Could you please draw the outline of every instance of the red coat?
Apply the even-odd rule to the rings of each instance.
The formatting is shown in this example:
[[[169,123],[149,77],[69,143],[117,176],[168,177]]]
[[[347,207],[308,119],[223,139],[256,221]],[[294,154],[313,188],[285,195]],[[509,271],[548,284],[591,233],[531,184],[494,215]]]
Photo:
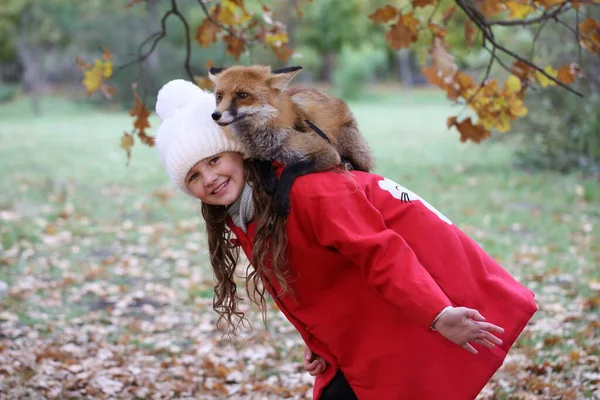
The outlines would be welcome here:
[[[459,400],[475,398],[502,363],[508,351],[537,309],[532,292],[516,281],[473,241],[446,218],[409,190],[389,180],[373,174],[353,171],[351,175],[331,171],[298,177],[291,190],[291,212],[287,220],[288,256],[291,271],[290,286],[295,292],[295,301],[291,296],[273,297],[280,309],[299,332],[308,346],[330,364],[325,372],[315,379],[314,399],[318,399],[323,388],[332,378],[338,367],[342,369],[349,383],[359,399]],[[448,304],[477,309],[488,321],[504,328],[503,345],[490,350],[474,344],[480,354],[473,355],[428,328],[435,317]],[[247,235],[237,227],[230,225],[245,253],[251,260],[255,223],[251,223]],[[267,276],[266,287],[271,294],[280,288]]]

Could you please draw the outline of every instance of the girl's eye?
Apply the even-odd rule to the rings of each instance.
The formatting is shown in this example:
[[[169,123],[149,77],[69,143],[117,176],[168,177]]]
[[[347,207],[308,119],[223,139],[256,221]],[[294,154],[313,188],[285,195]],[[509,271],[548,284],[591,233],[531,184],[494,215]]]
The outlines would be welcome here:
[[[190,182],[191,182],[195,180],[198,176],[198,173],[194,173],[190,176],[189,181]]]
[[[216,157],[211,158],[209,162],[209,164],[213,165],[216,164],[220,157],[218,156],[214,156]]]
[[[244,99],[248,97],[248,93],[244,92],[239,92],[238,91],[237,96],[240,99]]]

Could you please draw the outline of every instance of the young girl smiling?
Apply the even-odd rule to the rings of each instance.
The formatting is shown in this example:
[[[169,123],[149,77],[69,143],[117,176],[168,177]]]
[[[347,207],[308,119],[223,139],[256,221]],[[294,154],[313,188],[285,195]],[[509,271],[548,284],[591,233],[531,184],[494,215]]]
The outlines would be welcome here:
[[[508,351],[537,308],[531,292],[514,279],[446,217],[413,192],[390,180],[374,174],[339,169],[307,175],[296,180],[291,190],[291,213],[283,219],[274,213],[273,200],[263,189],[254,163],[244,159],[243,150],[210,116],[215,106],[214,97],[189,82],[177,80],[167,83],[159,92],[156,110],[162,121],[156,136],[156,146],[166,170],[173,183],[185,193],[202,201],[202,214],[206,224],[211,264],[216,278],[214,309],[220,316],[218,326],[232,334],[244,318],[238,307],[239,297],[234,277],[241,247],[252,264],[246,275],[246,288],[252,299],[265,310],[265,290],[303,338],[308,348],[305,368],[316,375],[314,399],[473,399],[502,363]],[[280,174],[282,166],[274,165],[274,174]]]

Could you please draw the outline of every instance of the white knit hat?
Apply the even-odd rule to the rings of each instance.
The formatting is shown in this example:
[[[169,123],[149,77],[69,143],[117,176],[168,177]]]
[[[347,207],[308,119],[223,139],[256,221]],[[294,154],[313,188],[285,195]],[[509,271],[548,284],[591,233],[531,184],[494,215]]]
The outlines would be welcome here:
[[[195,198],[185,185],[185,178],[191,167],[201,160],[222,152],[230,151],[243,153],[243,148],[238,142],[233,140],[211,117],[216,107],[216,100],[212,93],[204,91],[190,81],[179,79],[166,83],[160,90],[157,97],[156,112],[162,121],[158,128],[155,139],[155,144],[161,159],[173,184],[187,194]]]

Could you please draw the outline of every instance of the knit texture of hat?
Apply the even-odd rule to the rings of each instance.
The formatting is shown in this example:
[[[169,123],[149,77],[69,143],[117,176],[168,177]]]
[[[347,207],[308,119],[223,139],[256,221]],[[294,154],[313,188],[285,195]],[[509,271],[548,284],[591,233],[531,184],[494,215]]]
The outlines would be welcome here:
[[[155,139],[155,144],[162,162],[173,184],[188,195],[195,197],[186,186],[185,178],[191,167],[201,160],[223,152],[230,151],[244,153],[241,144],[229,137],[227,133],[217,125],[211,116],[216,107],[216,100],[212,93],[204,91],[190,81],[178,79],[167,83],[159,90],[156,106],[156,112],[162,121],[158,128]]]

